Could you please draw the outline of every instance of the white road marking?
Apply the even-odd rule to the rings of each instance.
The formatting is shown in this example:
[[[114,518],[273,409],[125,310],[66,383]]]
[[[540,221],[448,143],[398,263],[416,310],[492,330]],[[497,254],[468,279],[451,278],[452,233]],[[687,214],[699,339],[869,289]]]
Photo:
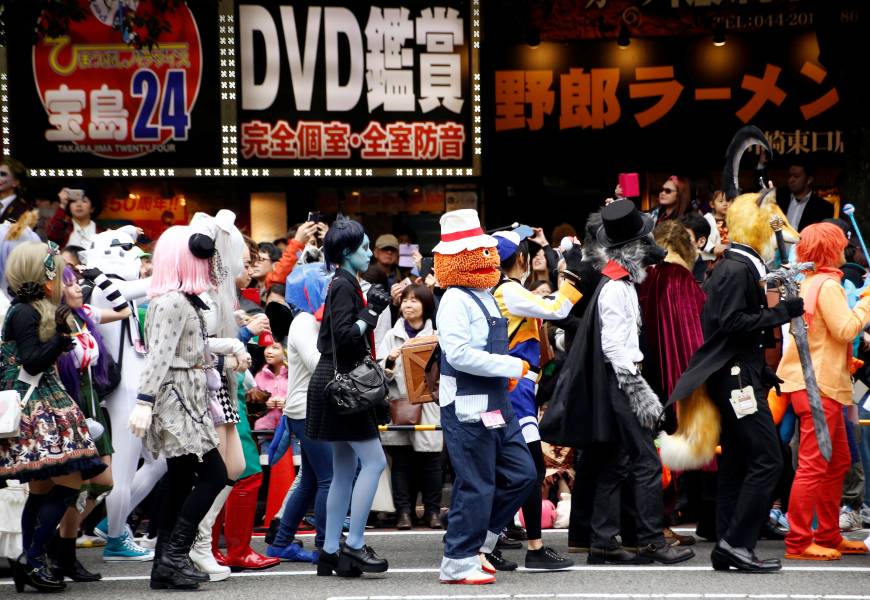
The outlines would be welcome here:
[[[728,593],[660,593],[656,594],[640,593],[609,593],[600,592],[596,593],[527,594],[472,594],[442,595],[403,595],[353,596],[333,596],[327,600],[485,600],[508,599],[546,599],[550,598],[561,599],[680,599],[768,599],[847,600],[870,600],[870,596],[864,595],[847,595],[827,594],[823,595],[803,594],[750,594]]]
[[[562,594],[471,596],[385,596],[337,597],[332,600],[351,600],[357,598],[361,600],[465,598],[576,598],[605,597],[621,598],[625,597],[640,598],[764,598],[852,600],[870,600],[870,596],[852,595],[784,595],[709,594],[641,594],[628,593],[615,595],[589,594]],[[659,572],[672,571],[695,572],[712,572],[711,565],[683,566],[630,565],[629,566],[607,565],[585,566],[579,565],[564,570],[589,572],[630,571]],[[805,572],[855,573],[870,573],[870,567],[858,567],[836,566],[829,567],[811,566],[784,566],[782,571]],[[254,571],[231,574],[231,578],[316,576],[316,570],[295,570],[293,571]],[[406,574],[439,574],[439,568],[391,568],[387,573]],[[146,581],[150,579],[150,575],[136,575],[134,576],[114,576],[104,577],[101,581],[105,582],[120,581]],[[1,580],[0,586],[8,586],[14,583],[10,580]],[[541,572],[520,567],[517,571]]]

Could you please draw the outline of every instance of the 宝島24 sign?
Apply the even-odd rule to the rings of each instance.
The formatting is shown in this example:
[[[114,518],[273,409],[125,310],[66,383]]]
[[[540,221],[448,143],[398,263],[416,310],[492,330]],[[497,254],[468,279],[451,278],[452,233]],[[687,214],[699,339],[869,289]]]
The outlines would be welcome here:
[[[191,123],[191,113],[199,91],[202,73],[202,50],[196,22],[186,4],[167,14],[172,33],[150,50],[133,48],[113,25],[124,10],[135,10],[137,2],[123,0],[116,2],[89,3],[86,19],[80,22],[70,22],[68,36],[42,39],[33,47],[33,73],[38,93],[47,114],[49,126],[41,135],[63,153],[88,153],[106,158],[127,159],[158,152],[175,153],[174,141],[187,141]]]

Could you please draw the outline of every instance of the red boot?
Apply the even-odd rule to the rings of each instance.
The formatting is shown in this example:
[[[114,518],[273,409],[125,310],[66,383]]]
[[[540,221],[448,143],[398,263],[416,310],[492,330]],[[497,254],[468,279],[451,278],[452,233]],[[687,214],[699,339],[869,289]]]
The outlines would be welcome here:
[[[220,535],[224,528],[225,510],[223,506],[215,521],[212,532],[212,553],[217,563],[222,566],[228,566],[226,556],[220,551],[219,544]]]
[[[250,546],[250,542],[253,531],[258,492],[262,481],[262,473],[257,474],[237,481],[227,501],[225,512],[224,534],[227,546],[226,564],[235,572],[245,570],[260,570],[270,568],[279,564],[281,559],[266,557],[254,551]]]

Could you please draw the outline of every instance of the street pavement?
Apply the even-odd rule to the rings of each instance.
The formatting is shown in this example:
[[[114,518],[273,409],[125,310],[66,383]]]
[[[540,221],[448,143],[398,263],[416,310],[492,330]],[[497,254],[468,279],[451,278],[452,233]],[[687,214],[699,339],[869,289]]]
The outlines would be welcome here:
[[[582,599],[641,598],[749,598],[870,600],[870,556],[853,556],[831,562],[786,561],[783,572],[767,575],[713,572],[709,559],[712,543],[700,542],[694,546],[696,557],[691,561],[670,567],[656,565],[628,567],[585,565],[585,555],[573,554],[576,565],[569,571],[544,573],[521,570],[511,573],[499,573],[497,584],[477,587],[439,585],[438,574],[442,548],[440,531],[418,530],[409,532],[368,531],[366,542],[390,562],[390,570],[385,574],[352,579],[316,577],[313,564],[285,563],[269,571],[234,574],[228,581],[203,584],[199,592],[190,592],[192,597],[234,600],[265,600],[273,598],[308,600],[420,600],[575,598]],[[66,599],[113,600],[156,596],[147,586],[151,563],[102,563],[100,549],[79,549],[79,556],[86,568],[101,571],[104,581],[90,584],[70,583],[61,597]],[[563,530],[545,531],[545,542],[561,552],[567,552],[567,533]],[[758,553],[762,558],[783,556],[783,542],[760,542]],[[0,579],[0,599],[15,597],[11,579]],[[507,557],[522,563],[524,551],[505,551]],[[866,539],[868,530],[848,534],[853,539]],[[308,548],[314,543],[311,535],[301,535]],[[254,540],[255,549],[262,551],[264,547],[262,540]],[[677,529],[681,534],[691,530]]]

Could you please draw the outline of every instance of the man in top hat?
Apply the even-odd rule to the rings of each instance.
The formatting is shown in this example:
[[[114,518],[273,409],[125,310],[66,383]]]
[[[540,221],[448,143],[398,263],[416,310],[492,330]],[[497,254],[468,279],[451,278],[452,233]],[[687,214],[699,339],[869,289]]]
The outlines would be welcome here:
[[[535,481],[535,467],[507,394],[529,370],[529,364],[520,358],[508,355],[508,335],[507,322],[489,290],[499,282],[500,274],[496,240],[482,231],[476,210],[464,209],[446,213],[441,219],[441,241],[435,248],[435,274],[441,286],[447,288],[437,313],[439,343],[441,350],[439,403],[444,437],[455,475],[440,575],[441,582],[476,585],[495,582],[495,569],[484,556],[494,550],[499,534],[530,493]]]
[[[643,281],[647,267],[662,261],[667,253],[656,244],[651,234],[655,222],[648,216],[641,214],[630,200],[617,200],[601,209],[602,224],[596,235],[606,261],[599,284],[585,312],[541,426],[543,440],[580,448],[589,467],[587,481],[594,494],[590,523],[591,536],[588,563],[593,564],[637,564],[658,562],[672,565],[694,557],[692,549],[670,547],[663,538],[664,516],[661,481],[662,471],[654,441],[662,404],[641,374],[642,353],[640,349],[641,314],[635,285]],[[621,548],[615,537],[620,533],[620,508],[633,518],[638,551]],[[562,415],[558,422],[547,420],[558,413]],[[565,407],[565,411],[553,411],[555,406]],[[624,531],[632,524],[623,522]]]

